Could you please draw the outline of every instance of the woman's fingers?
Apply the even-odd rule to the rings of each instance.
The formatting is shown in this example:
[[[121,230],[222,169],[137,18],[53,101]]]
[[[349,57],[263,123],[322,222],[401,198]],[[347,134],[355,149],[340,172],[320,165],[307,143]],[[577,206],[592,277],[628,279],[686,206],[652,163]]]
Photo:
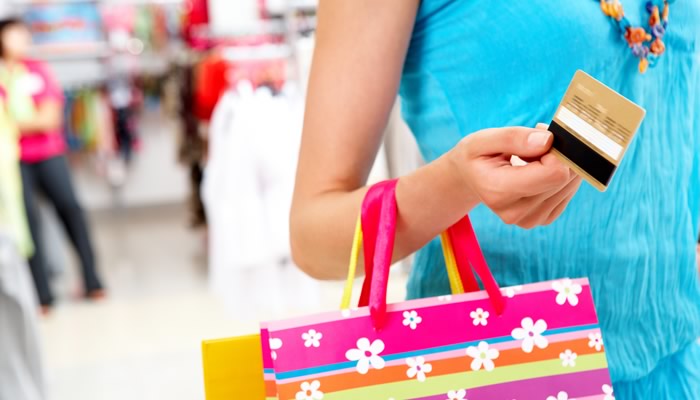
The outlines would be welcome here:
[[[552,144],[553,136],[540,125],[537,129],[514,127],[484,130],[473,134],[464,139],[451,154],[451,161],[466,185],[483,203],[497,214],[505,223],[517,225],[528,228],[550,223],[560,215],[579,188],[581,180],[569,167],[553,154],[549,153]],[[517,162],[517,158],[511,156],[534,160],[524,165]]]
[[[562,186],[547,192],[533,196],[520,199],[507,207],[501,214],[502,219],[507,223],[529,229],[543,224],[552,213],[555,208],[569,195],[576,177],[573,177]]]
[[[530,197],[552,191],[556,191],[567,185],[570,181],[572,177],[572,171],[555,156],[550,154],[545,154],[540,160],[532,162],[523,166],[518,166],[506,165],[494,171],[494,183],[511,192],[520,195],[520,197]]]
[[[514,156],[526,163],[528,163],[536,161],[540,158],[538,157],[532,157],[524,156],[520,157]],[[539,130],[548,131],[549,127],[549,125],[544,123],[538,123],[534,129]],[[522,165],[524,164],[519,164]]]
[[[582,181],[580,177],[573,177],[566,186],[556,193],[552,193],[550,197],[544,199],[542,194],[536,198],[525,200],[531,200],[531,208],[528,214],[516,223],[518,226],[529,229],[542,225],[549,225],[557,219],[565,209],[568,204],[577,192],[580,187]]]
[[[572,181],[569,195],[564,198],[554,209],[550,215],[545,222],[545,225],[549,225],[559,218],[578,191],[582,183],[582,178],[576,177],[573,183]]]
[[[508,127],[506,128],[486,129],[464,139],[467,147],[468,154],[473,158],[505,154],[526,157],[538,157],[546,153],[550,149],[553,138],[552,134],[546,130],[539,130],[531,128],[517,127]]]

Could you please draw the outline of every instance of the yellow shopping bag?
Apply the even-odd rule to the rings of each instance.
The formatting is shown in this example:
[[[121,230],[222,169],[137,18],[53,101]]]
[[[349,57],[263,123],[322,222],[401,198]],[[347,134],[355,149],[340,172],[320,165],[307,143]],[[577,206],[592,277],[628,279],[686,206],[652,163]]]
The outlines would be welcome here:
[[[261,345],[260,334],[206,341],[202,343],[204,377],[206,400],[265,400],[265,385],[263,375],[262,350]]]

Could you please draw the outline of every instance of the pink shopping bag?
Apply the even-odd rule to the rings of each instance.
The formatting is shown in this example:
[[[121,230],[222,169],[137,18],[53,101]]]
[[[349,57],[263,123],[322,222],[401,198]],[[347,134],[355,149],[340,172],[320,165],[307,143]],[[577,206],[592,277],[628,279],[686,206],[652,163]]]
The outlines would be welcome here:
[[[588,279],[565,279],[501,289],[496,285],[482,254],[467,216],[442,236],[451,284],[455,295],[409,301],[386,306],[386,293],[396,222],[395,181],[373,186],[364,200],[362,225],[365,231],[366,279],[361,302],[369,306],[316,315],[306,318],[270,322],[263,325],[264,355],[269,398],[305,400],[385,400],[390,399],[441,400],[614,400],[603,344]],[[465,289],[474,289],[474,280],[469,264],[480,278],[486,290],[459,294]]]

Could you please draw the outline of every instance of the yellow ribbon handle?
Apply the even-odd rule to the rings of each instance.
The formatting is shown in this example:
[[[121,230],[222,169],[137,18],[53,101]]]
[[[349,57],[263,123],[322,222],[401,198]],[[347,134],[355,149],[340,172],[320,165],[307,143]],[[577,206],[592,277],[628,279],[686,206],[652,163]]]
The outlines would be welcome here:
[[[460,276],[455,257],[452,243],[447,232],[443,232],[440,236],[442,248],[446,266],[449,281],[452,293],[455,294],[463,294],[465,291]]]
[[[352,292],[358,264],[363,237],[361,217],[358,217],[356,224],[347,278],[341,302],[341,310],[345,310],[351,307]],[[459,273],[451,241],[447,232],[443,232],[440,236],[442,248],[451,289],[453,294],[460,294],[464,293],[464,288]]]
[[[351,305],[352,292],[360,253],[360,251],[363,239],[363,235],[361,221],[361,217],[358,217],[355,230],[347,279],[344,289],[344,291],[341,303],[341,310],[349,309]]]

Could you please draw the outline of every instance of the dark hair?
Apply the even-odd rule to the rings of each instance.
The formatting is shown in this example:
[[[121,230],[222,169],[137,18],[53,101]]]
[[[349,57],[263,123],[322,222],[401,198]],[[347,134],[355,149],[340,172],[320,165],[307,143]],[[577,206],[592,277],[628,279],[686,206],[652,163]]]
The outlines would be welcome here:
[[[22,19],[15,17],[10,17],[8,18],[0,19],[0,58],[4,58],[5,55],[4,46],[5,48],[2,38],[6,30],[17,26],[26,27],[26,25]]]

